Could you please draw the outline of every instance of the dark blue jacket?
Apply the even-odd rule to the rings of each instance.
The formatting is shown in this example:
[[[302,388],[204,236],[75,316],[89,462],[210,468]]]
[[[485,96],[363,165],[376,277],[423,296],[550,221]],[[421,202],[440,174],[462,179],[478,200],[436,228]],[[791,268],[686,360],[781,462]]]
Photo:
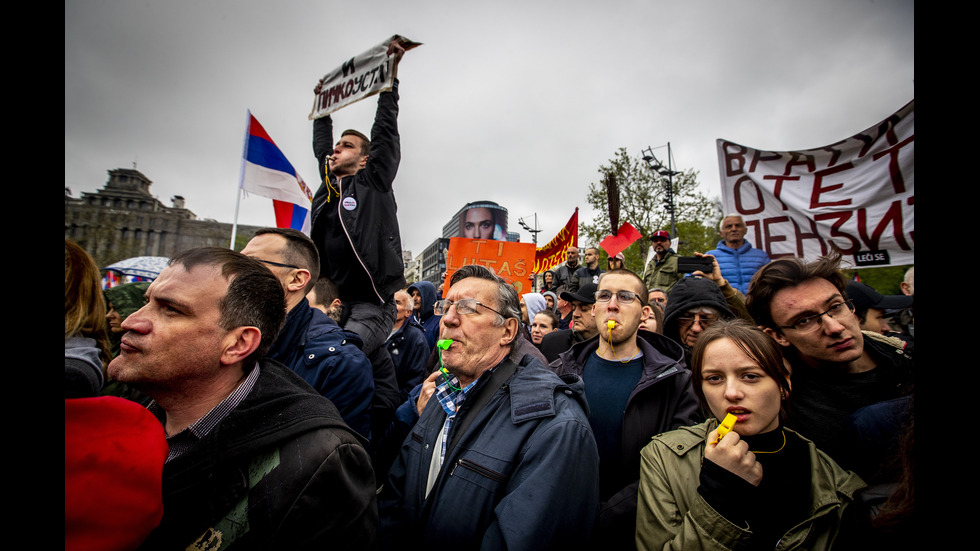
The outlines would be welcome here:
[[[431,349],[428,345],[422,328],[410,314],[401,327],[386,340],[386,347],[394,364],[400,395],[399,404],[408,399],[410,391],[425,379],[424,370]]]
[[[441,316],[435,315],[433,310],[435,302],[438,298],[435,285],[428,281],[420,281],[408,287],[409,295],[414,287],[418,290],[422,299],[421,308],[418,320],[424,332],[430,351],[434,348],[439,335]]]
[[[380,549],[407,544],[429,549],[566,549],[580,547],[590,536],[598,504],[598,452],[587,417],[583,382],[576,376],[560,378],[535,360],[526,358],[511,377],[494,392],[487,405],[477,412],[469,412],[466,405],[475,403],[475,396],[464,402],[447,438],[449,442],[467,414],[476,415],[456,446],[447,455],[431,493],[425,497],[429,467],[446,415],[438,401],[432,398],[404,442],[379,499],[381,520]],[[486,382],[486,374],[476,384]]]
[[[770,262],[768,255],[762,250],[753,248],[749,242],[745,241],[743,245],[736,250],[727,246],[724,241],[720,241],[715,249],[707,252],[715,257],[719,264],[723,277],[729,281],[730,285],[742,293],[747,294],[750,281],[753,276],[761,267]]]
[[[369,436],[371,417],[371,405],[374,394],[374,382],[372,365],[361,350],[361,338],[354,333],[343,330],[336,322],[321,311],[310,307],[305,297],[287,316],[285,324],[267,356],[288,366],[323,396],[331,400],[349,426],[365,437]]]

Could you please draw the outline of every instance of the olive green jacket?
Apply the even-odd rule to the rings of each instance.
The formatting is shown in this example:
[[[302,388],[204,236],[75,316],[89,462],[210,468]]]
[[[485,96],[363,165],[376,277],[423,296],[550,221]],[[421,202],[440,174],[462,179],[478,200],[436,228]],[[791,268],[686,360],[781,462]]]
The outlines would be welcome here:
[[[673,285],[685,276],[678,272],[678,255],[671,249],[666,252],[663,262],[657,262],[657,257],[655,254],[650,260],[645,267],[642,278],[648,289],[659,288],[668,293]]]
[[[748,548],[752,527],[735,525],[709,506],[697,491],[706,437],[717,425],[717,420],[711,419],[704,423],[657,435],[641,452],[641,476],[639,489],[636,543],[638,550],[666,549],[677,550],[732,550]],[[866,485],[856,474],[843,470],[809,441],[785,428],[787,437],[803,439],[809,445],[812,483],[810,517],[785,534],[775,549],[780,550],[799,549],[816,550],[831,549],[840,531],[844,510],[853,502],[855,493]]]

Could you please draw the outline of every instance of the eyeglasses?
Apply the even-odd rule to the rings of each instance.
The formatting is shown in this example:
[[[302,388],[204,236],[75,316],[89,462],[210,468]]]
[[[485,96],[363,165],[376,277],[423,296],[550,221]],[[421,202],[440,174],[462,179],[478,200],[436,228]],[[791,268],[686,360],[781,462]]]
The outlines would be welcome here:
[[[778,326],[784,329],[793,329],[802,332],[811,332],[816,330],[822,326],[822,317],[826,316],[831,319],[845,319],[854,313],[855,307],[852,300],[848,300],[842,302],[834,303],[824,312],[801,318],[791,325],[787,326]]]
[[[595,298],[597,302],[609,302],[615,294],[618,302],[627,304],[632,302],[637,299],[638,295],[634,292],[626,290],[622,290],[614,293],[613,291],[607,290],[600,290],[595,293]]]
[[[477,313],[477,306],[482,306],[504,318],[503,314],[478,301],[474,298],[465,298],[454,302],[447,299],[440,300],[435,302],[433,310],[435,315],[443,315],[447,314],[450,308],[455,305],[457,314],[460,315],[472,315]]]
[[[287,264],[275,262],[257,258],[252,257],[253,259],[265,264],[280,267],[294,269],[300,269],[298,266]]]
[[[696,321],[704,330],[720,320],[718,317],[714,315],[694,314],[694,317],[682,317],[678,319],[681,327],[687,327],[692,326]]]

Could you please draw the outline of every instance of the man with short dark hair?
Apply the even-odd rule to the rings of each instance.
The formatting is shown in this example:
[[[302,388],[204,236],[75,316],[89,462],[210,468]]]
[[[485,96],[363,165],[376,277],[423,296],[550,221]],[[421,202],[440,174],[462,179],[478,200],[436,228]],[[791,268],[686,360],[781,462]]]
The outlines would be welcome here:
[[[264,228],[259,230],[242,251],[243,254],[265,264],[279,280],[285,293],[287,312],[286,322],[268,354],[269,358],[287,365],[322,395],[332,401],[348,424],[366,438],[370,436],[371,420],[371,407],[375,392],[375,385],[372,366],[360,348],[361,340],[357,334],[341,329],[334,320],[319,310],[310,307],[306,295],[318,273],[319,260],[314,243],[307,236],[296,230],[283,228]]]
[[[715,257],[720,266],[721,273],[735,289],[744,294],[748,292],[748,287],[752,277],[762,266],[768,263],[770,259],[766,252],[759,249],[755,249],[744,239],[747,229],[742,217],[737,214],[727,214],[719,223],[719,234],[722,239],[717,245],[716,249],[706,252]]]
[[[311,307],[317,308],[326,314],[332,319],[339,324],[342,318],[342,303],[339,298],[339,292],[336,286],[329,278],[323,277],[319,277],[314,285],[307,294]]]
[[[574,276],[575,271],[579,268],[579,248],[572,246],[567,249],[566,256],[566,262],[553,270],[554,276],[554,287],[559,294],[563,291],[576,291],[578,288]]]
[[[642,279],[648,288],[662,288],[668,295],[672,286],[678,281],[684,277],[683,273],[678,272],[678,258],[670,245],[670,234],[663,230],[654,231],[650,238],[654,252],[654,257],[650,259],[643,272]]]
[[[588,283],[597,284],[600,275],[606,272],[599,267],[599,259],[600,257],[598,249],[594,247],[590,247],[586,249],[584,257],[585,264],[577,269],[573,276],[576,280],[575,287],[575,291]]]
[[[901,340],[861,331],[854,306],[845,293],[846,281],[839,271],[840,253],[835,253],[808,263],[796,258],[778,259],[764,266],[755,276],[747,301],[748,312],[783,349],[785,356],[792,365],[792,396],[790,402],[791,426],[846,468],[847,450],[839,447],[841,432],[847,418],[859,408],[901,396],[907,393],[913,378],[913,361]]]
[[[454,273],[446,299],[436,305],[442,317],[442,337],[449,345],[440,348],[444,370],[434,372],[409,398],[420,415],[406,438],[379,498],[381,525],[379,548],[476,549],[515,549],[576,548],[589,539],[598,501],[595,474],[598,465],[594,438],[586,418],[582,382],[578,377],[560,378],[536,361],[526,357],[518,365],[507,358],[519,334],[520,307],[515,289],[484,266],[466,265]]]
[[[595,320],[592,311],[592,306],[595,302],[596,284],[588,283],[576,292],[561,292],[561,299],[571,306],[571,327],[545,335],[539,348],[549,364],[558,359],[559,355],[569,349],[573,344],[586,341],[594,337],[597,332]]]
[[[343,422],[336,408],[285,366],[264,358],[285,318],[285,301],[280,281],[260,263],[226,248],[201,248],[179,253],[147,290],[148,304],[124,320],[121,354],[109,364],[109,373],[118,380],[132,385],[155,400],[148,407],[162,422],[170,449],[163,473],[163,520],[142,546],[151,549],[217,548],[230,545],[238,549],[286,549],[336,546],[355,550],[369,544],[377,524],[374,477],[362,439]]]
[[[682,351],[676,343],[658,334],[638,331],[642,319],[650,314],[646,287],[637,275],[627,270],[613,270],[601,275],[592,308],[599,336],[574,345],[550,365],[559,375],[572,374],[582,376],[590,409],[589,418],[599,451],[600,508],[595,543],[604,549],[633,549],[640,466],[640,450],[657,434],[694,423],[699,419],[697,400],[691,387],[690,372],[686,369]]]
[[[370,141],[363,133],[347,129],[334,145],[332,118],[329,114],[313,121],[313,149],[318,162],[322,184],[313,199],[311,236],[317,247],[322,264],[321,271],[337,285],[348,316],[342,327],[361,335],[365,353],[376,364],[376,349],[382,348],[396,316],[392,298],[395,291],[405,286],[397,208],[392,188],[400,160],[400,141],[397,125],[398,80],[394,80],[392,90],[379,94],[378,107]],[[405,51],[396,39],[389,44],[388,56],[394,55],[394,71]],[[320,93],[322,82],[313,91]]]

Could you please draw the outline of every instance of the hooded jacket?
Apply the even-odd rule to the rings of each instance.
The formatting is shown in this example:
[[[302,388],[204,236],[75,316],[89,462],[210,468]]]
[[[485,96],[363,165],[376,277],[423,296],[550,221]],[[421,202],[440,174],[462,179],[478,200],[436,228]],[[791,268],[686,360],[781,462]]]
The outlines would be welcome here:
[[[143,544],[142,549],[184,549],[194,544],[203,549],[362,549],[372,541],[377,524],[374,475],[361,438],[344,423],[335,407],[285,366],[270,360],[262,360],[256,384],[242,402],[192,448],[166,464],[163,471],[164,520]]]
[[[476,400],[475,393],[463,403],[447,437],[449,443],[467,415],[476,415],[455,447],[448,451],[430,495],[425,497],[426,483],[437,437],[442,430],[447,415],[436,399],[430,399],[403,445],[379,500],[381,516],[380,548],[396,548],[408,545],[430,549],[574,549],[589,539],[598,502],[598,452],[587,418],[583,382],[576,376],[560,378],[533,359],[525,358],[503,385],[495,389],[488,403],[478,411],[467,410]],[[485,385],[489,378],[485,372],[476,384]],[[479,393],[480,385],[471,392]]]
[[[696,426],[682,428],[656,437],[643,449],[636,538],[637,548],[642,550],[681,549],[710,549],[714,550],[745,549],[750,540],[751,531],[745,527],[735,525],[712,508],[697,491],[707,434],[717,426],[717,421],[713,419]],[[811,500],[809,517],[786,533],[780,541],[778,549],[822,550],[843,542],[838,539],[845,511],[852,506],[854,494],[865,485],[857,475],[843,470],[810,442],[785,428],[786,437],[803,440],[809,448],[811,476]]]
[[[753,276],[761,267],[770,262],[769,256],[762,250],[753,248],[749,242],[745,241],[741,247],[734,249],[726,245],[724,240],[718,242],[717,248],[706,253],[714,256],[718,263],[723,276],[728,280],[731,285],[743,294],[747,294],[750,281]]]
[[[681,342],[679,331],[679,320],[687,311],[706,306],[712,307],[718,310],[721,317],[727,319],[735,317],[727,302],[724,295],[715,282],[699,276],[685,277],[675,285],[669,294],[664,320],[663,334],[677,342]]]
[[[327,185],[326,159],[333,151],[332,117],[328,116],[314,120],[313,147],[319,166],[321,185],[313,199],[311,236],[318,248],[322,266],[322,274],[337,282],[330,269],[330,259],[349,257],[347,253],[327,250],[325,236],[329,230],[325,227],[334,217],[325,215],[323,208],[336,209],[350,248],[368,278],[378,304],[388,301],[405,283],[397,208],[392,186],[400,161],[400,139],[397,126],[398,106],[397,80],[391,92],[380,93],[375,121],[371,131],[371,143],[366,166],[353,175],[340,179],[329,173],[331,187]],[[341,299],[346,302],[351,300],[341,285]],[[339,190],[339,199],[331,188]]]
[[[636,518],[636,500],[640,469],[640,451],[654,435],[700,421],[699,406],[691,386],[691,372],[686,368],[683,351],[677,343],[659,334],[638,331],[637,344],[643,353],[643,370],[640,379],[628,399],[624,414],[622,434],[622,452],[619,459],[620,484],[622,489],[600,505],[596,539],[607,548],[631,548]],[[587,359],[598,350],[598,336],[574,345],[549,366],[560,375],[573,374],[581,376]]]
[[[441,316],[435,315],[433,310],[435,303],[438,298],[435,285],[428,281],[420,281],[408,287],[409,295],[413,289],[417,289],[421,296],[421,308],[418,321],[425,333],[426,340],[429,346],[429,352],[433,349],[438,338]]]
[[[332,401],[348,425],[363,436],[368,437],[371,426],[371,407],[375,392],[375,387],[372,364],[360,349],[361,339],[357,334],[343,329],[331,318],[319,310],[310,307],[307,299],[303,298],[288,314],[284,326],[266,356],[289,367],[322,395]]]

